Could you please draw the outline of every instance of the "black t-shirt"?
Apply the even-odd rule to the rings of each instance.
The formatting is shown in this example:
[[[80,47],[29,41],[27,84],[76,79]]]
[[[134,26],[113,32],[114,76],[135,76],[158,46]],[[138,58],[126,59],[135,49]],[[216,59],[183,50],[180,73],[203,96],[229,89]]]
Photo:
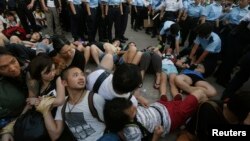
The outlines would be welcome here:
[[[85,65],[85,59],[83,53],[79,52],[81,51],[75,50],[75,54],[73,59],[72,62],[68,67],[73,67],[74,66],[79,68],[83,71],[84,71]]]

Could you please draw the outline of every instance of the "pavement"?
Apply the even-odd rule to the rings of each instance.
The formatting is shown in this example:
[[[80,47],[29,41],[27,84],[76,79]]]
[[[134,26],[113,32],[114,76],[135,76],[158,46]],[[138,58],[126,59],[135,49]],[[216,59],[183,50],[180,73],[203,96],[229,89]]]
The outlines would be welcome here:
[[[134,42],[135,42],[138,49],[141,50],[149,46],[155,46],[158,44],[157,37],[155,38],[151,38],[151,35],[148,35],[146,34],[144,29],[142,30],[138,30],[138,32],[136,32],[131,28],[130,23],[130,19],[128,22],[127,29],[125,35],[129,40],[125,43]],[[153,102],[159,99],[159,91],[153,88],[154,80],[154,75],[152,74],[146,74],[143,83],[142,92],[143,90],[143,96],[149,100],[149,102]],[[224,88],[219,85],[216,82],[215,84],[215,79],[214,77],[210,77],[206,79],[209,83],[210,83],[216,88],[218,95],[212,98],[212,99],[219,100],[221,96],[224,89]],[[161,141],[167,141],[165,140],[171,141],[175,141],[177,132],[173,133],[172,133],[161,139]],[[249,81],[243,85],[241,89],[244,90],[249,90],[250,92],[250,81]],[[91,70],[93,70],[96,66],[95,64],[90,62],[90,63],[87,64],[86,69]],[[171,93],[167,93],[167,96],[170,101],[172,98],[170,94]],[[73,39],[69,36],[72,36],[68,33],[67,32],[67,36],[70,40]]]

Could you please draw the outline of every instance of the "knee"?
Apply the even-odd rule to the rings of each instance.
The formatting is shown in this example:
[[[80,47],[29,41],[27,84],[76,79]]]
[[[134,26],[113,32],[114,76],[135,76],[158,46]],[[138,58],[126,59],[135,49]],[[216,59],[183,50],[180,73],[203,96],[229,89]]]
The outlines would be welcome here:
[[[21,39],[20,41],[19,37],[15,36],[11,36],[10,39],[10,43],[16,43],[16,44],[20,43]]]

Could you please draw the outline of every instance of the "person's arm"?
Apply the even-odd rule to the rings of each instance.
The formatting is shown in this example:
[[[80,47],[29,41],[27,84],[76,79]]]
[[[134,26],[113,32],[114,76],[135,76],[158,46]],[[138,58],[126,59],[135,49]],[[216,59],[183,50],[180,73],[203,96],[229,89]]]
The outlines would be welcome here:
[[[105,4],[101,4],[101,10],[102,18],[105,18]]]
[[[120,4],[120,12],[122,16],[123,14],[123,7],[121,2]]]
[[[55,98],[47,97],[46,97],[42,99],[40,103],[36,108],[37,111],[41,113],[42,113],[44,120],[45,125],[51,139],[53,140],[57,140],[60,136],[64,128],[64,124],[62,119],[61,112],[62,106],[57,108],[56,118],[59,120],[54,120],[54,119],[51,113],[51,108]]]
[[[89,3],[86,3],[86,8],[88,16],[91,16],[91,12]]]
[[[48,7],[46,5],[44,0],[40,0],[42,8],[44,11],[44,12],[48,12]]]
[[[189,57],[191,60],[194,56],[199,46],[200,45],[195,43],[193,47],[189,56]]]
[[[29,10],[33,8],[35,0],[31,0],[31,1],[27,6],[27,7]]]
[[[72,1],[69,2],[71,13],[72,11],[72,14],[76,15],[77,14],[73,3]]]
[[[179,55],[180,50],[179,43],[179,39],[176,39],[175,44],[175,55]],[[178,34],[178,36],[179,36],[179,35]]]
[[[65,101],[65,88],[62,83],[61,78],[62,77],[58,77],[56,81],[56,90],[57,94],[55,99],[53,103],[53,107],[57,107],[58,106],[63,105],[63,104]]]
[[[162,133],[164,132],[162,131],[164,131],[162,126],[160,125],[155,127],[153,136],[152,141],[159,141],[160,138]]]
[[[196,60],[194,64],[200,64],[206,57],[209,53],[208,51],[204,50],[200,57]]]
[[[105,6],[106,7],[105,10],[105,16],[109,15],[108,14],[109,6],[107,3]]]

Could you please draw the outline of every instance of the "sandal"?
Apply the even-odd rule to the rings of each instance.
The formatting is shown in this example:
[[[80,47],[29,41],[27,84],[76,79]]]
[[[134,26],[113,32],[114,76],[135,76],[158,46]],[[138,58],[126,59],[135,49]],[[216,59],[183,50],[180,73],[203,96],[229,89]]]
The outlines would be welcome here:
[[[153,89],[159,89],[160,88],[160,84],[158,84],[155,82],[153,87],[155,88]]]

